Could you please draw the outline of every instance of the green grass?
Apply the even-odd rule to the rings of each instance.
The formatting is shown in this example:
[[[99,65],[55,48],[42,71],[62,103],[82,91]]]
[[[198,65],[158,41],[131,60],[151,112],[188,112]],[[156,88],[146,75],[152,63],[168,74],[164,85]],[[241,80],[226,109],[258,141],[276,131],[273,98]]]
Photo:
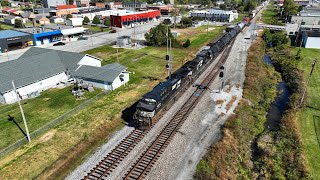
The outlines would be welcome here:
[[[165,79],[166,75],[165,64],[166,64],[165,57],[166,48],[162,47],[147,47],[140,50],[134,50],[120,49],[118,62],[128,67],[129,72],[135,72],[131,74],[129,84],[125,87],[121,87],[102,97],[48,132],[52,136],[45,135],[41,137],[33,139],[32,143],[26,145],[3,159],[0,159],[0,179],[12,179],[14,178],[33,179],[41,175],[38,179],[50,179],[47,175],[50,170],[56,171],[56,167],[62,164],[62,171],[56,172],[60,175],[54,175],[52,179],[56,179],[55,176],[61,176],[73,167],[80,162],[73,160],[68,161],[67,165],[63,164],[64,160],[74,155],[75,159],[82,159],[87,153],[90,148],[97,147],[97,143],[104,143],[112,133],[123,126],[122,112],[125,108],[129,107],[141,97],[145,93],[149,91],[161,80]],[[186,36],[180,38],[189,37],[194,45],[188,48],[173,49],[174,61],[174,68],[178,68],[183,62],[191,59],[202,45],[204,45],[215,36],[222,31],[222,28],[217,28],[205,36],[206,32],[204,28],[190,29],[192,35]],[[103,64],[117,62],[117,57],[116,50],[109,46],[104,46],[84,52],[103,58]],[[151,80],[155,78],[160,80]]]
[[[51,89],[47,91],[42,92],[39,97],[22,101],[22,104],[27,122],[28,124],[30,134],[31,133],[50,121],[59,116],[83,102],[86,99],[78,100],[71,94],[71,86],[63,89]],[[13,104],[0,106],[0,150],[22,138],[23,138],[23,135],[18,128],[13,122],[8,121],[8,115],[13,116],[18,123],[20,127],[24,128],[21,114],[17,103]],[[87,100],[102,91],[97,89],[95,92],[90,93],[86,92],[85,94]]]
[[[0,23],[0,30],[3,30],[14,29],[14,27],[15,26],[11,25]]]
[[[315,67],[307,92],[307,107],[304,108],[300,114],[299,120],[300,122],[300,128],[302,136],[303,143],[303,147],[307,157],[310,168],[311,174],[311,179],[320,179],[320,148],[319,143],[317,139],[316,132],[315,123],[313,117],[316,116],[320,116],[320,100],[319,96],[320,88],[319,84],[320,72],[320,67],[318,62]],[[304,77],[306,82],[311,69],[311,65],[315,59],[315,58],[320,57],[320,50],[314,49],[308,49],[302,48],[301,57],[303,57],[301,61],[298,63],[298,67],[304,71]],[[319,125],[319,119],[315,119],[317,120],[316,125]],[[320,133],[318,131],[318,136]]]
[[[98,26],[85,25],[82,27],[90,29],[92,31],[96,31],[101,32],[101,28]],[[108,31],[111,29],[109,28],[103,28],[103,31]]]

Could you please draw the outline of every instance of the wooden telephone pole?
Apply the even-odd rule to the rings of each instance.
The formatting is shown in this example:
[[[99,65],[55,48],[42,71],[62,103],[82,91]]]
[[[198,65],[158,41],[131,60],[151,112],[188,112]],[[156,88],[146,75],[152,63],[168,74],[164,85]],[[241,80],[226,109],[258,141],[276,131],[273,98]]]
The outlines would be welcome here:
[[[310,81],[311,77],[312,74],[317,61],[318,60],[314,60],[313,64],[312,62],[312,67],[310,73],[308,77],[307,83],[304,90],[300,103],[300,106],[302,106],[304,100],[308,85]]]

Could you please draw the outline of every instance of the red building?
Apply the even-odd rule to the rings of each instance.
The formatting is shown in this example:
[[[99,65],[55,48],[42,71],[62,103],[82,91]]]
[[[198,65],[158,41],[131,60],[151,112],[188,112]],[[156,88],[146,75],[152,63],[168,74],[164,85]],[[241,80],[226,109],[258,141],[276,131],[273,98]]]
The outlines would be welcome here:
[[[167,15],[170,13],[171,9],[171,7],[167,5],[160,5],[158,6],[148,6],[148,9],[153,10],[158,10],[162,13],[160,14]]]
[[[156,19],[160,18],[160,11],[158,10],[150,10],[148,11],[144,11],[132,13],[123,14],[119,15],[111,15],[110,18],[111,24],[113,27],[117,27],[121,28],[124,26],[128,26],[136,22],[148,22],[151,20],[156,18]]]

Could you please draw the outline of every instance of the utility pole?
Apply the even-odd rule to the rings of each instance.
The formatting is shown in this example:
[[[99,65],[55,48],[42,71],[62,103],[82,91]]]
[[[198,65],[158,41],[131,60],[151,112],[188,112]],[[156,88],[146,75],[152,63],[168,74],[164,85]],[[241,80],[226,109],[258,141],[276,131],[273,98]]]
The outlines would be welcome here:
[[[170,50],[169,63],[169,78],[171,79],[172,63],[172,46],[171,42],[172,42],[170,38]]]
[[[308,85],[310,81],[312,73],[313,73],[314,68],[316,64],[316,60],[317,61],[316,59],[312,64],[312,67],[308,78],[307,83],[304,90],[300,103],[300,106],[302,106],[305,96],[305,94],[307,90]]]
[[[27,125],[27,124],[24,113],[23,109],[20,102],[20,97],[18,96],[14,82],[15,81],[12,81],[12,85],[17,99],[20,109],[24,124],[26,131],[28,141],[31,142],[31,140],[29,132]]]

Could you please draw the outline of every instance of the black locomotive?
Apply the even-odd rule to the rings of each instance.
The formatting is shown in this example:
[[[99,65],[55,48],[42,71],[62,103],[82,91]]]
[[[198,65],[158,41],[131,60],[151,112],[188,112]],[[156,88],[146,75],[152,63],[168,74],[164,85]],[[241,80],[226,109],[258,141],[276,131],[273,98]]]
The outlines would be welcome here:
[[[183,87],[190,85],[193,81],[200,73],[204,69],[205,65],[211,63],[219,54],[224,48],[245,26],[245,21],[237,25],[222,36],[221,38],[214,42],[207,45],[211,48],[204,49],[200,51],[194,59],[185,63],[181,68],[177,70],[165,81],[160,83],[156,86],[149,92],[144,95],[139,101],[136,107],[136,111],[134,115],[134,119],[136,127],[143,129],[151,125],[154,117],[175,95]]]

